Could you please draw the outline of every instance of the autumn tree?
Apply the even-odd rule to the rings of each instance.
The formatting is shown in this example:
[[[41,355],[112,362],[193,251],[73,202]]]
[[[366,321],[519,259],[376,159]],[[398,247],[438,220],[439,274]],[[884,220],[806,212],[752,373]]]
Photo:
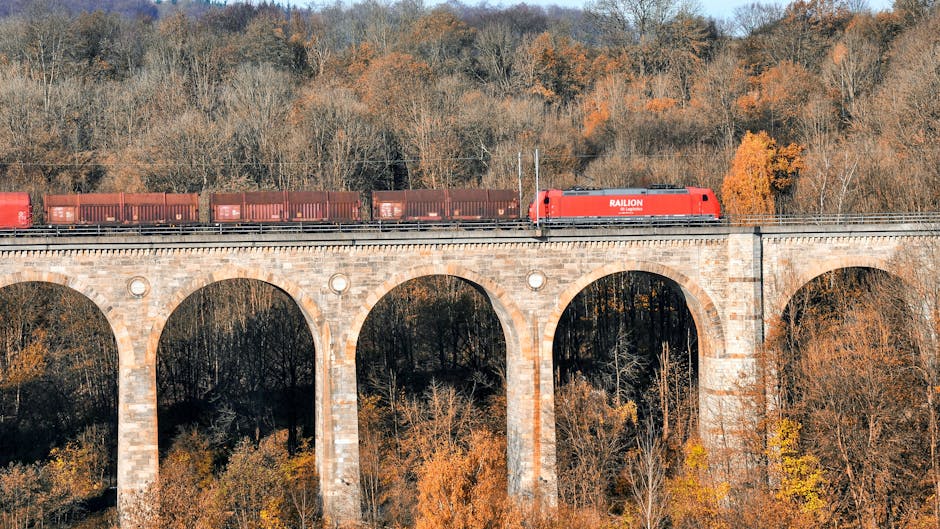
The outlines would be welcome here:
[[[852,119],[858,112],[857,108],[859,99],[875,87],[882,72],[882,63],[881,59],[883,35],[876,20],[869,15],[859,14],[854,17],[847,27],[841,39],[835,45],[829,55],[830,61],[824,62],[823,71],[828,86],[837,90],[839,94],[839,102],[842,118],[847,121]]]
[[[442,8],[437,8],[414,22],[407,37],[407,45],[415,50],[416,54],[427,62],[434,71],[443,74],[457,73],[470,68],[469,51],[475,38],[475,31],[467,25],[449,10]]]
[[[749,126],[753,128],[768,130],[777,137],[793,136],[793,130],[802,108],[811,97],[819,91],[817,86],[818,82],[813,74],[804,67],[796,63],[785,61],[767,69],[749,80],[750,89],[736,101],[739,111],[747,118]]]
[[[936,13],[936,4],[935,0],[895,0],[893,3],[894,10],[905,23],[910,24],[914,24],[927,17],[932,13]]]
[[[732,52],[726,49],[718,53],[716,57],[706,65],[703,72],[696,78],[691,90],[691,107],[693,112],[702,114],[703,122],[710,126],[717,141],[727,149],[731,149],[745,118],[742,110],[736,103],[747,91],[747,75]]]
[[[489,404],[481,402],[440,383],[433,383],[424,393],[408,395],[404,387],[390,400],[376,396],[363,398],[359,416],[361,451],[370,450],[364,459],[363,498],[366,504],[370,524],[375,528],[391,522],[411,523],[420,516],[417,484],[428,461],[436,457],[445,458],[444,454],[454,455],[467,448],[469,441],[474,434],[486,430],[504,446],[505,410],[505,398],[496,398]],[[442,483],[428,486],[438,491],[430,494],[451,494]],[[500,491],[505,491],[505,472],[501,476],[496,472],[493,479],[503,479]],[[447,480],[454,476],[427,476],[429,480]],[[491,454],[487,457],[504,457],[498,454]],[[492,493],[481,490],[481,494],[488,495]],[[486,484],[485,491],[493,488]]]
[[[894,45],[896,55],[886,70],[884,82],[873,92],[871,97],[860,103],[859,124],[862,131],[873,136],[888,149],[885,167],[872,168],[883,177],[876,183],[887,188],[881,193],[887,210],[919,211],[936,208],[940,201],[940,130],[935,126],[940,110],[936,87],[940,85],[940,74],[934,66],[940,58],[940,15],[925,20],[897,39]],[[903,179],[885,178],[885,174],[904,174]]]
[[[898,282],[893,285],[901,290],[896,297],[907,301],[907,306],[912,308],[912,334],[914,342],[918,346],[913,366],[920,380],[921,406],[927,413],[925,435],[928,441],[929,471],[923,481],[930,483],[932,491],[924,505],[912,517],[926,525],[940,521],[940,435],[940,402],[936,388],[940,386],[940,365],[937,361],[937,352],[940,347],[938,340],[940,327],[940,286],[934,279],[934,268],[914,264],[920,261],[913,256],[921,252],[935,263],[940,250],[937,245],[931,243],[919,248],[909,248],[896,258],[897,268],[903,271],[901,275],[902,282]]]
[[[107,469],[109,462],[106,433],[103,428],[89,427],[65,443],[52,449],[46,461],[28,464],[12,463],[0,469],[0,526],[4,529],[24,529],[49,525],[67,524],[80,517],[83,503],[99,496],[107,487]]]
[[[221,101],[224,120],[221,125],[227,141],[223,148],[228,154],[229,165],[226,176],[232,183],[223,181],[216,184],[223,188],[239,187],[242,182],[248,182],[255,188],[294,189],[306,171],[299,170],[296,161],[285,147],[288,131],[282,125],[286,118],[294,95],[288,75],[266,62],[256,65],[246,65],[237,69],[222,94]]]
[[[933,488],[932,480],[924,481],[931,468],[928,441],[923,434],[931,416],[921,397],[916,346],[913,341],[910,310],[902,295],[883,274],[850,269],[827,274],[797,293],[785,312],[782,325],[769,339],[777,367],[781,412],[802,424],[799,447],[810,446],[832,490],[830,497],[834,519],[866,528],[899,526],[903,517],[922,506]],[[791,477],[782,478],[780,491],[807,508],[817,502],[807,487],[816,471],[807,459],[791,468]],[[902,497],[911,502],[907,509],[892,508]]]
[[[291,168],[286,173],[292,175],[291,185],[298,188],[318,188],[334,190],[361,190],[396,187],[393,173],[383,161],[395,156],[389,151],[393,148],[385,142],[386,131],[374,118],[367,105],[357,97],[354,91],[344,87],[315,83],[303,90],[294,104],[289,117],[290,123],[295,126],[285,150],[290,152]]]
[[[489,306],[489,301],[464,280],[444,275],[404,283],[382,298],[364,324],[357,350],[357,373],[360,391],[359,423],[362,472],[362,496],[369,523],[376,528],[393,522],[409,524],[419,516],[417,486],[422,468],[434,454],[452,454],[468,449],[472,433],[486,429],[504,446],[506,404],[503,383],[504,338],[498,318]]]
[[[692,86],[703,68],[709,61],[717,45],[718,37],[715,26],[702,18],[683,13],[676,17],[660,31],[657,41],[661,54],[659,69],[671,77],[679,99],[685,104],[691,97]]]
[[[745,134],[732,162],[731,168],[725,177],[722,187],[722,198],[726,213],[733,215],[773,214],[779,212],[778,201],[786,195],[803,166],[801,154],[802,148],[794,143],[784,147],[778,147],[776,141],[763,131],[756,134],[749,132]]]
[[[287,510],[293,521],[293,526],[299,529],[311,529],[317,527],[322,517],[322,508],[320,494],[320,482],[316,462],[315,448],[307,440],[282,464],[281,472],[285,479]]]
[[[624,516],[627,520],[635,519],[639,527],[646,529],[658,529],[666,522],[670,499],[666,486],[668,462],[662,441],[653,427],[652,422],[647,421],[644,431],[636,436],[636,445],[628,453],[627,465],[623,472],[629,484],[631,504],[624,508]]]
[[[235,529],[277,528],[287,527],[288,520],[287,505],[285,494],[285,477],[281,469],[289,459],[284,440],[272,435],[265,438],[256,446],[247,438],[240,442],[233,452],[223,474],[220,477],[220,485],[224,491],[226,510],[230,511],[232,519],[231,524]]]
[[[46,485],[40,464],[32,464],[12,463],[7,466],[0,468],[0,527],[7,529],[25,529],[39,525],[44,522],[44,516]]]
[[[282,13],[271,10],[262,12],[252,18],[243,31],[238,34],[240,42],[240,52],[243,57],[243,61],[252,64],[267,64],[277,69],[290,70],[292,67],[302,71],[304,65],[295,61],[295,56]]]
[[[591,75],[586,49],[578,43],[564,37],[558,37],[546,32],[531,40],[520,52],[524,54],[518,63],[522,64],[525,86],[531,93],[539,96],[549,103],[559,104],[570,101],[580,94],[589,84]]]
[[[158,488],[160,514],[159,519],[161,529],[182,529],[196,527],[221,527],[229,516],[224,511],[223,500],[214,465],[215,454],[205,434],[196,429],[181,431],[173,441],[171,448],[161,461]]]
[[[637,421],[637,404],[628,400],[616,406],[611,396],[604,390],[593,386],[581,377],[568,382],[556,392],[556,428],[559,441],[559,492],[566,504],[578,507],[591,507],[602,511],[608,508],[613,481],[619,470],[623,467],[626,450],[630,443],[629,434]]]
[[[729,483],[716,479],[710,469],[708,452],[698,440],[691,439],[684,446],[682,465],[677,474],[668,480],[667,487],[670,497],[669,515],[673,526],[677,529],[693,528],[728,529],[723,506],[731,489]]]
[[[603,22],[603,28],[611,40],[622,45],[644,40],[650,40],[655,33],[687,7],[681,2],[670,0],[603,0],[595,3],[590,7],[593,15]]]
[[[809,518],[805,524],[823,521],[827,513],[827,481],[824,470],[818,458],[810,453],[803,453],[799,444],[802,425],[792,419],[784,418],[779,420],[772,430],[772,434],[768,442],[767,453],[772,484],[777,488],[776,495],[778,499],[791,505],[797,510]]]
[[[515,77],[515,62],[514,51],[519,37],[515,36],[509,24],[500,22],[491,22],[480,29],[474,41],[474,47],[477,53],[477,64],[484,81],[496,87],[503,93],[508,93],[513,84]]]
[[[416,529],[484,529],[494,527],[514,527],[520,525],[513,511],[513,506],[506,493],[506,451],[504,438],[497,437],[484,429],[473,432],[467,446],[440,446],[421,467],[418,473],[418,493]]]
[[[673,455],[695,428],[694,336],[684,298],[667,280],[650,274],[615,274],[592,284],[573,300],[563,315],[556,332],[553,355],[556,368],[556,429],[560,496],[568,506],[604,511],[623,504],[624,515],[651,525],[663,520],[667,501],[664,483]]]
[[[784,62],[794,63],[808,69],[815,68],[852,16],[847,3],[841,0],[799,0],[787,4],[781,11],[763,6],[747,8],[739,12],[738,21],[744,27],[753,30],[741,40],[741,51],[746,64],[758,73]]]

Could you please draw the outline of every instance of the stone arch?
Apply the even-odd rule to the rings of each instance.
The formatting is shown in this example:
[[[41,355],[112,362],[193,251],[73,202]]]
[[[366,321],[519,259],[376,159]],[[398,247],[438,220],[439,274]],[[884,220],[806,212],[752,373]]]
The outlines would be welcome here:
[[[366,320],[379,301],[392,290],[408,281],[428,276],[441,275],[457,277],[479,285],[486,293],[503,327],[503,331],[507,338],[507,349],[511,341],[521,345],[531,343],[531,336],[526,325],[526,319],[521,311],[511,299],[505,290],[493,281],[475,272],[457,265],[432,264],[416,267],[397,274],[386,280],[366,296],[361,309],[356,315],[349,329],[344,351],[344,359],[354,364],[359,335]]]
[[[82,280],[59,273],[43,271],[28,270],[6,276],[0,276],[0,288],[28,282],[46,283],[62,286],[88,299],[100,312],[105,318],[116,343],[118,358],[117,376],[118,380],[117,437],[117,492],[119,505],[126,503],[130,495],[146,486],[152,479],[151,469],[144,463],[139,470],[145,477],[141,480],[137,480],[138,476],[129,476],[127,460],[128,456],[127,425],[130,421],[128,417],[126,401],[126,386],[123,374],[140,366],[137,360],[140,356],[135,350],[135,345],[128,328],[118,311],[114,309],[114,300],[110,301]]]
[[[154,321],[147,343],[147,363],[153,368],[148,376],[153,378],[153,388],[156,393],[156,357],[161,337],[169,318],[187,298],[203,288],[222,281],[238,279],[261,281],[285,292],[300,310],[312,335],[315,353],[314,382],[315,386],[316,460],[320,478],[320,491],[325,500],[324,508],[327,513],[333,510],[331,493],[335,471],[327,462],[333,442],[332,422],[335,411],[331,409],[331,388],[330,371],[332,367],[332,355],[328,344],[332,343],[331,330],[318,304],[295,282],[263,270],[232,267],[201,275],[173,293],[163,304]],[[156,414],[156,399],[154,394],[154,414]]]
[[[547,489],[542,480],[554,486],[554,465],[544,461],[542,455],[546,445],[554,441],[554,427],[541,419],[543,399],[539,397],[542,376],[539,370],[539,351],[534,341],[535,334],[529,329],[530,321],[500,285],[478,273],[457,265],[433,264],[413,268],[392,276],[368,294],[349,328],[345,341],[344,364],[355,366],[358,339],[367,318],[381,299],[395,288],[411,280],[429,276],[442,275],[457,277],[471,282],[483,289],[499,319],[506,341],[507,446],[508,486],[510,495],[518,497],[544,496],[550,503],[554,503],[555,492]],[[550,426],[550,441],[543,440]]]
[[[887,274],[891,277],[903,281],[905,280],[893,270],[888,260],[871,256],[843,256],[815,262],[788,278],[784,278],[777,294],[768,304],[769,312],[764,318],[767,323],[773,322],[783,314],[786,307],[799,290],[818,277],[826,273],[848,268],[862,268],[878,270]]]
[[[709,295],[690,278],[674,269],[661,264],[642,261],[621,261],[603,266],[583,275],[561,292],[555,305],[549,315],[541,338],[543,347],[550,351],[558,325],[565,310],[578,294],[594,282],[604,277],[618,273],[635,272],[643,272],[659,275],[677,283],[682,291],[697,329],[700,359],[708,357],[723,357],[725,340],[722,322],[717,308]]]
[[[320,354],[327,352],[323,345],[330,342],[330,331],[319,307],[304,291],[298,284],[267,272],[255,269],[226,268],[200,276],[173,293],[163,305],[156,317],[147,342],[147,360],[150,364],[156,361],[156,355],[162,333],[170,317],[188,297],[201,289],[218,282],[236,279],[256,280],[268,284],[287,293],[294,302],[299,307],[311,330],[316,351]]]
[[[111,303],[82,280],[62,274],[51,272],[29,270],[6,276],[0,277],[0,289],[15,284],[31,282],[48,283],[63,286],[81,295],[93,303],[104,316],[115,339],[117,345],[119,365],[127,365],[134,362],[133,352],[134,348],[133,342],[127,328],[119,314],[115,313]]]

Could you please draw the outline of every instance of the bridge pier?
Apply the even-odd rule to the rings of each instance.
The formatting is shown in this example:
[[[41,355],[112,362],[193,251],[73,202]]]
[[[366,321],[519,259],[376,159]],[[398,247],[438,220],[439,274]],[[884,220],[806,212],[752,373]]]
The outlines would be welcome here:
[[[731,480],[744,466],[740,457],[746,436],[754,433],[759,417],[754,406],[758,403],[759,355],[763,340],[762,245],[760,233],[756,230],[729,234],[727,241],[727,277],[726,282],[724,328],[725,343],[712,350],[706,350],[700,361],[700,435],[716,461],[724,462],[723,469]]]
[[[330,523],[358,522],[361,518],[357,377],[355,364],[357,337],[348,335],[352,313],[342,310],[343,299],[325,299],[321,306],[333,308],[332,314],[344,319],[333,318],[311,330],[320,336],[321,349],[317,349],[316,368],[316,453],[324,515]],[[336,338],[330,333],[330,329],[344,330]],[[323,294],[329,298],[337,298],[331,294]]]
[[[156,487],[159,465],[157,392],[156,385],[156,344],[151,352],[148,346],[150,326],[136,320],[128,329],[126,337],[117,336],[119,363],[118,406],[117,492],[120,527],[151,527],[158,513],[159,497]],[[125,314],[141,313],[140,307],[129,308]]]
[[[507,462],[509,495],[518,500],[536,506],[554,506],[557,502],[557,484],[555,460],[555,436],[552,349],[552,341],[541,339],[544,323],[539,321],[536,313],[529,313],[523,321],[529,331],[524,333],[511,328],[506,332],[507,362],[506,398],[507,402]],[[519,324],[518,320],[507,320],[502,318],[504,327]]]

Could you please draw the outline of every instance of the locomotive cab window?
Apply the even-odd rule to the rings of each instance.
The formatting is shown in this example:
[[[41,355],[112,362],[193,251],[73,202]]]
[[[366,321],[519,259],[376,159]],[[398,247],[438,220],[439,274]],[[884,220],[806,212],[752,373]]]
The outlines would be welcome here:
[[[704,202],[709,200],[708,195],[703,194],[702,197],[702,201]]]

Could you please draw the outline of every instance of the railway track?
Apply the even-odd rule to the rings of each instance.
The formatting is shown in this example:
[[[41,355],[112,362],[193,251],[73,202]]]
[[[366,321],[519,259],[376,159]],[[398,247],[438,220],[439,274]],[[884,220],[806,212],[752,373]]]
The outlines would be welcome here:
[[[522,231],[537,228],[548,229],[622,229],[666,227],[828,225],[901,224],[940,224],[940,212],[925,213],[894,213],[855,215],[796,215],[774,216],[740,216],[714,220],[671,218],[649,218],[612,221],[587,219],[576,222],[532,224],[528,219],[491,221],[411,222],[301,223],[190,224],[172,225],[75,225],[37,226],[27,229],[0,229],[0,237],[8,238],[29,237],[91,237],[140,235],[144,236],[185,235],[222,235],[348,233],[416,232],[491,231]]]

